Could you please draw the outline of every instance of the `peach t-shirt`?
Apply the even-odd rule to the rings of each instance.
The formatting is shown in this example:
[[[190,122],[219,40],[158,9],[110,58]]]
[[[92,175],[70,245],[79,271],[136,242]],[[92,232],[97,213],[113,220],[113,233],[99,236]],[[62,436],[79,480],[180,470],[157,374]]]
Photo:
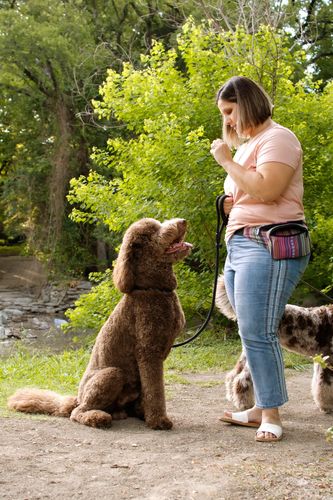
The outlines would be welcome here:
[[[234,161],[241,165],[246,169],[256,170],[258,166],[268,162],[276,162],[286,164],[295,170],[288,186],[279,198],[273,202],[263,202],[252,197],[239,189],[229,174],[224,181],[224,193],[233,195],[234,202],[233,207],[229,215],[229,220],[226,232],[226,240],[237,230],[245,226],[257,226],[267,224],[285,222],[295,220],[304,220],[304,210],[302,201],[303,195],[302,150],[300,143],[294,134],[288,129],[272,121],[272,125],[239,147],[234,157]],[[274,165],[270,168],[279,168]]]

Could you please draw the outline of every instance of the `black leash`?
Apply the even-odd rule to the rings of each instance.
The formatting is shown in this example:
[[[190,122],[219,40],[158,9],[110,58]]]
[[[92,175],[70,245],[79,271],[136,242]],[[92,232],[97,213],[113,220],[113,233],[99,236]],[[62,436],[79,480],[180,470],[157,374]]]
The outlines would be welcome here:
[[[224,204],[224,200],[229,196],[224,194],[217,197],[215,203],[217,215],[216,240],[216,249],[215,270],[214,285],[213,290],[212,301],[210,309],[206,318],[204,322],[197,332],[193,336],[186,340],[182,342],[173,345],[172,348],[180,347],[187,344],[191,342],[195,339],[204,331],[208,324],[213,312],[215,305],[215,301],[217,286],[217,282],[219,274],[219,255],[221,246],[221,237],[223,230],[226,226],[228,221],[228,218],[224,212],[223,206]]]
[[[329,300],[330,303],[333,303],[333,298],[328,295],[315,287],[303,279],[299,280],[307,286],[316,292],[324,297]]]
[[[217,215],[216,242],[216,249],[215,272],[213,291],[212,300],[211,306],[207,316],[204,322],[197,332],[193,336],[186,340],[182,342],[173,345],[172,348],[180,347],[187,344],[191,342],[195,339],[204,331],[208,324],[213,312],[215,305],[215,301],[217,286],[217,282],[219,274],[219,253],[221,246],[221,237],[223,230],[226,226],[228,222],[228,217],[225,213],[223,207],[224,201],[228,196],[224,194],[217,197],[215,203]],[[326,297],[331,302],[333,302],[333,299],[304,280],[299,280],[320,294]]]

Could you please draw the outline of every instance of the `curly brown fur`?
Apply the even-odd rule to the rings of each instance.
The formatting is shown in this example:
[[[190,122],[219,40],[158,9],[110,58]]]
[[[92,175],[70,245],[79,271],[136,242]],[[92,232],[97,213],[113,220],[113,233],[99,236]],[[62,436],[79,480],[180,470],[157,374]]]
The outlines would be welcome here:
[[[76,397],[60,395],[52,391],[37,389],[24,388],[16,391],[15,394],[10,397],[8,401],[8,406],[13,409],[19,406],[20,411],[28,413],[43,413],[58,416],[69,417],[73,408],[77,403]]]
[[[329,368],[323,368],[315,362],[312,383],[312,393],[315,403],[321,411],[329,412],[333,411],[333,305],[306,308],[287,304],[279,328],[279,337],[281,345],[287,350],[311,357],[320,354],[328,357]],[[253,384],[246,360],[246,355],[243,351],[235,367],[227,376],[226,380],[227,398],[234,403],[237,408],[244,409],[253,406]],[[227,297],[223,274],[218,279],[216,306],[229,319],[235,320],[236,316]]]
[[[98,334],[89,363],[80,383],[77,398],[61,396],[50,391],[43,391],[36,389],[20,389],[8,401],[9,408],[30,413],[45,413],[60,416],[70,416],[71,420],[93,427],[108,427],[114,418],[124,418],[129,415],[145,419],[148,426],[154,429],[169,429],[173,426],[166,414],[163,374],[163,362],[169,353],[175,339],[184,327],[185,319],[176,291],[177,282],[172,268],[175,263],[183,259],[189,254],[191,245],[184,242],[187,223],[184,219],[174,219],[161,223],[154,219],[146,218],[135,223],[126,231],[113,274],[114,284],[124,295]]]
[[[251,377],[245,354],[242,352],[234,368],[227,374],[225,382],[226,386],[226,398],[230,401],[238,408],[244,410],[250,408],[253,404],[254,397],[253,390],[253,386]]]

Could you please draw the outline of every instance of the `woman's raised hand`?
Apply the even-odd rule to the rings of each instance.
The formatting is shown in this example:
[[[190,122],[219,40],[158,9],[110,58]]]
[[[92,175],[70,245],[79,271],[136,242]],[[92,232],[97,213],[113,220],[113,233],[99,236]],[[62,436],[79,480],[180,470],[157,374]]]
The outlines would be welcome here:
[[[222,139],[217,139],[212,142],[210,151],[213,156],[217,162],[218,163],[223,167],[226,162],[232,161],[232,154],[229,147],[228,146]]]

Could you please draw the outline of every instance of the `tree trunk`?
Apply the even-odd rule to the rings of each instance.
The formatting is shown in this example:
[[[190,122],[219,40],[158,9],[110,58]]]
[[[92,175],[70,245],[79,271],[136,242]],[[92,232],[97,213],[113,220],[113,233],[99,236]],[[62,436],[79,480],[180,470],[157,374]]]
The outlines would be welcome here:
[[[71,176],[70,171],[70,156],[71,152],[70,141],[71,137],[70,112],[62,96],[59,96],[54,107],[56,114],[56,125],[57,129],[54,147],[54,154],[52,162],[52,170],[50,180],[50,207],[49,218],[48,239],[49,247],[53,253],[57,244],[61,238],[63,222],[66,190],[69,180]]]

